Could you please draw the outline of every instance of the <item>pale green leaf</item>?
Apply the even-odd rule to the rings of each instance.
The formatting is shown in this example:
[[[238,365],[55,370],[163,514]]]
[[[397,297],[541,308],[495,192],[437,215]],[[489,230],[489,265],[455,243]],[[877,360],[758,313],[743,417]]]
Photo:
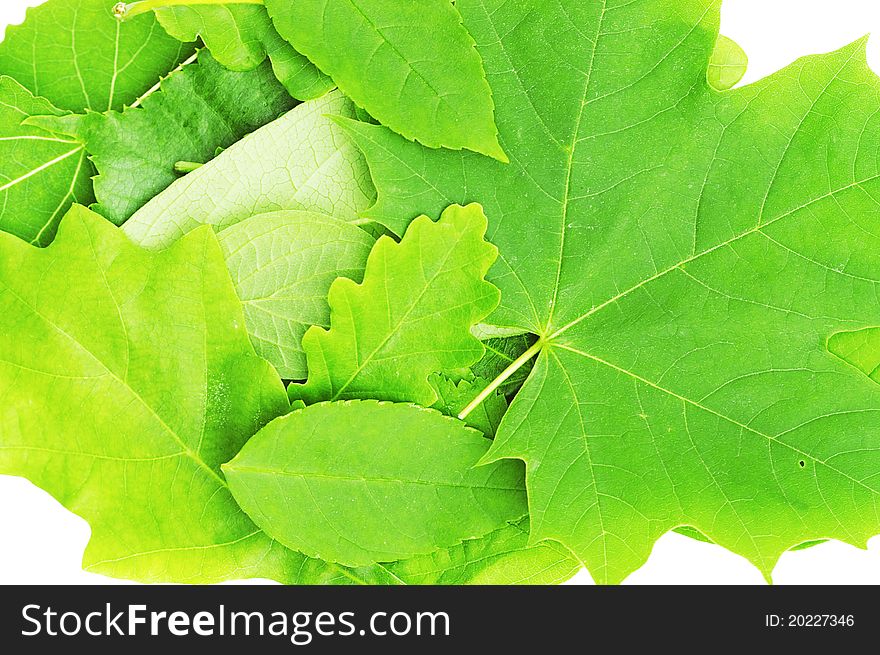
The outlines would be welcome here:
[[[123,112],[90,113],[77,117],[75,125],[57,125],[58,120],[32,119],[31,123],[59,132],[72,130],[83,143],[99,174],[93,181],[98,204],[94,209],[116,224],[122,224],[135,212],[180,177],[175,172],[175,163],[181,161],[205,162],[213,158],[218,148],[226,149],[249,133],[274,120],[293,107],[295,103],[275,78],[268,66],[260,66],[250,72],[232,72],[219,65],[208,52],[202,51],[197,62],[187,65],[164,80],[159,90],[148,97],[136,108],[126,108]]]
[[[501,142],[512,161],[507,167],[477,155],[427,150],[375,125],[349,124],[369,158],[380,201],[368,216],[436,216],[448,203],[481,201],[491,222],[487,236],[501,252],[489,279],[502,289],[502,303],[489,322],[541,337],[535,368],[507,412],[489,458],[518,458],[527,461],[533,539],[556,539],[570,548],[600,582],[618,582],[646,560],[657,537],[685,524],[745,557],[769,576],[781,552],[815,538],[833,538],[861,546],[879,531],[880,385],[828,350],[831,336],[876,327],[878,311],[880,188],[880,84],[865,62],[864,40],[831,54],[806,58],[755,84],[719,93],[707,83],[708,61],[717,41],[720,3],[715,0],[626,0],[591,3],[564,0],[541,12],[501,0],[460,0],[456,3],[481,52],[494,93]],[[548,43],[546,25],[570,25]]]
[[[279,35],[273,26],[264,7],[258,5],[226,4],[225,5],[175,6],[156,10],[156,15],[161,25],[173,36],[181,41],[192,42],[200,37],[216,59],[230,70],[245,71],[255,68],[268,57],[275,74],[292,96],[300,100],[315,99],[333,88],[333,82]]]
[[[277,420],[259,432],[223,470],[237,501],[261,528],[283,544],[311,556],[355,567],[429,553],[487,534],[528,513],[521,465],[511,462],[474,467],[491,442],[456,420],[417,406],[369,401],[349,401],[314,405]]]
[[[707,76],[709,84],[717,90],[722,91],[729,89],[736,85],[745,74],[748,64],[748,57],[741,47],[733,40],[723,35],[719,36],[709,61]]]
[[[24,24],[7,27],[5,39],[0,43],[0,74],[9,75],[35,94],[46,98],[58,108],[79,112],[89,109],[100,112],[130,104],[148,90],[193,50],[166,34],[152,15],[140,16],[122,25],[112,14],[113,2],[106,0],[48,0],[42,4],[29,9]]]
[[[331,329],[315,327],[307,331],[302,343],[308,359],[309,378],[305,385],[289,385],[291,398],[304,400],[308,405],[323,400],[366,398],[412,402],[431,407],[437,396],[427,379],[434,372],[470,366],[484,354],[482,344],[470,334],[470,327],[489,314],[499,301],[497,289],[483,280],[498,251],[483,239],[487,221],[479,205],[448,207],[436,223],[423,216],[412,223],[399,244],[389,237],[380,237],[369,256],[362,283],[341,277],[330,287]]]
[[[168,245],[200,224],[209,224],[222,229],[256,214],[280,210],[304,210],[324,213],[345,221],[357,221],[360,212],[373,201],[374,192],[366,164],[352,141],[328,115],[353,116],[354,106],[337,91],[318,99],[301,104],[277,120],[252,133],[225,150],[213,160],[172,184],[132,216],[124,226],[125,233],[137,243],[151,247]]]
[[[300,343],[309,326],[329,326],[330,310],[327,301],[328,290],[337,276],[360,280],[374,239],[359,228],[325,215],[301,211],[280,211],[251,217],[220,232],[219,240],[238,294],[244,306],[245,322],[257,353],[267,359],[284,379],[299,380],[307,378],[306,358]]]
[[[447,0],[422,0],[416,3],[381,0],[266,0],[265,4],[279,33],[333,79],[344,92],[380,122],[408,138],[432,147],[466,148],[506,161],[498,140],[493,114],[493,102],[480,59],[455,7]]]
[[[73,139],[59,136],[36,127],[21,124],[31,116],[49,114],[59,116],[64,114],[44,99],[35,97],[12,78],[0,76],[0,230],[8,232],[36,245],[45,245],[53,239],[59,220],[74,202],[90,202],[92,193],[90,177],[92,171],[82,144]]]

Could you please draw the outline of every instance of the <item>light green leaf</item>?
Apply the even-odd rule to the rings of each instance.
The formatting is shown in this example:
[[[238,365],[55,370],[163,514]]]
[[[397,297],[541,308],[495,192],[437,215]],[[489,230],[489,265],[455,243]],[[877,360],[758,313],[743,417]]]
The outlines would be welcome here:
[[[362,284],[341,277],[330,286],[331,329],[314,327],[307,331],[302,343],[308,359],[309,378],[305,385],[290,384],[291,399],[302,399],[308,404],[326,400],[365,398],[412,402],[431,407],[437,396],[427,379],[431,373],[469,366],[483,355],[483,345],[469,333],[471,326],[489,314],[499,301],[497,289],[483,280],[498,251],[484,240],[486,219],[479,205],[464,206],[449,206],[436,223],[425,217],[413,221],[400,244],[388,237],[379,238],[370,254]]]
[[[249,72],[231,72],[220,65],[204,50],[197,63],[189,64],[162,81],[160,90],[146,98],[138,108],[126,108],[123,112],[90,113],[78,117],[74,126],[57,125],[58,120],[32,119],[29,123],[60,131],[72,129],[84,144],[99,174],[93,181],[98,204],[94,209],[119,226],[135,212],[179,177],[174,170],[175,163],[182,160],[204,162],[213,158],[217,148],[227,148],[246,135],[290,110],[295,103],[275,78],[268,66],[261,66]]]
[[[244,329],[244,319],[215,239],[209,228],[199,230],[166,251],[154,254],[137,248],[104,219],[76,205],[62,222],[56,241],[44,251],[0,233],[0,362],[0,436],[0,473],[25,476],[89,522],[93,533],[83,561],[86,570],[141,581],[213,582],[230,578],[265,577],[296,582],[305,558],[282,547],[263,535],[236,504],[219,470],[264,423],[288,410],[283,388],[273,369],[253,352]]]
[[[437,400],[432,407],[448,416],[456,417],[477,395],[484,388],[489,384],[492,378],[473,377],[455,380],[443,374],[436,373],[430,376],[429,381],[437,396]],[[497,391],[482,402],[477,408],[466,417],[465,421],[467,425],[479,431],[489,438],[493,437],[508,407],[507,400],[503,394]]]
[[[528,518],[490,533],[481,539],[468,540],[459,545],[432,553],[388,564],[377,564],[370,567],[347,569],[346,574],[365,584],[384,585],[414,584],[423,585],[462,585],[467,584],[490,585],[540,585],[561,583],[570,579],[581,567],[562,546],[552,542],[529,545]],[[344,583],[345,579],[340,575],[330,579],[331,583]]]
[[[328,290],[337,276],[360,280],[374,239],[357,227],[322,214],[300,211],[280,211],[251,217],[224,230],[219,235],[219,240],[239,297],[243,303],[246,324],[257,353],[267,359],[284,379],[301,380],[307,378],[306,357],[300,344],[309,326],[329,326],[330,309],[327,303]]]
[[[684,524],[750,560],[768,577],[782,551],[808,540],[830,537],[861,546],[879,531],[880,385],[827,349],[831,336],[878,325],[880,187],[880,84],[865,62],[864,40],[828,55],[805,58],[758,83],[719,93],[707,83],[707,68],[718,36],[719,4],[716,0],[561,1],[541,12],[501,0],[460,0],[456,3],[481,52],[494,93],[501,141],[513,162],[507,167],[471,154],[427,150],[375,125],[350,125],[368,155],[380,200],[369,216],[435,216],[451,202],[482,201],[491,220],[488,236],[501,252],[489,279],[502,289],[502,302],[490,322],[540,336],[536,366],[505,416],[489,457],[527,460],[533,539],[556,539],[571,549],[599,582],[617,582],[645,562],[657,537]],[[549,46],[543,25],[572,25]],[[573,69],[573,74],[548,78],[545,71]]]
[[[112,14],[113,3],[106,0],[49,0],[40,5],[29,9],[25,23],[8,27],[5,38],[0,44],[0,74],[11,76],[36,95],[44,97],[61,109],[79,112],[89,109],[100,112],[130,104],[158,82],[160,78],[193,51],[166,34],[151,15],[141,16],[122,25]]]
[[[355,567],[429,553],[496,530],[528,513],[521,465],[511,462],[475,468],[475,464],[488,449],[489,441],[459,421],[413,405],[361,400],[313,405],[272,422],[248,442],[237,457],[222,467],[236,500],[262,529],[288,547],[315,557]]]
[[[726,36],[720,35],[710,58],[707,75],[709,84],[717,90],[722,91],[729,89],[736,85],[746,73],[748,62],[748,56],[736,42]]]
[[[169,34],[184,42],[194,42],[200,37],[216,59],[230,70],[243,71],[251,70],[269,58],[275,74],[291,95],[300,100],[307,100],[319,97],[333,88],[333,82],[279,35],[273,26],[264,7],[258,5],[228,4],[224,5],[179,6],[155,10],[156,17]]]
[[[51,114],[59,116],[63,113],[44,99],[35,97],[12,78],[0,76],[0,229],[36,245],[45,245],[51,241],[61,217],[74,202],[90,202],[91,196],[90,167],[82,144],[72,139],[59,136],[35,127],[21,125],[31,115]]]
[[[210,162],[175,182],[132,216],[123,228],[132,241],[148,247],[166,246],[201,224],[209,224],[222,229],[256,214],[280,210],[304,210],[324,213],[345,221],[357,221],[360,212],[373,201],[374,192],[366,164],[352,141],[328,115],[353,116],[354,106],[337,91],[318,99],[301,104],[279,119],[247,136],[224,151]]]
[[[862,329],[849,331],[841,331],[830,336],[827,344],[829,352],[837,356],[876,382],[880,382],[880,327],[867,327]]]
[[[454,6],[447,0],[422,0],[416,3],[389,2],[381,0],[266,0],[265,4],[279,33],[333,79],[343,92],[383,124],[403,135],[431,147],[465,148],[507,161],[499,143],[493,116],[493,101],[479,56]]]

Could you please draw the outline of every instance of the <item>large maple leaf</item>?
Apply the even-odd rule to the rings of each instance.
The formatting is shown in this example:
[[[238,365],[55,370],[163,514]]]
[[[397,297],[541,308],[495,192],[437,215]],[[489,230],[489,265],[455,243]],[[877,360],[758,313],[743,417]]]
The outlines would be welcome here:
[[[533,540],[554,539],[568,546],[600,582],[618,582],[645,561],[658,536],[686,524],[747,558],[768,576],[782,551],[810,539],[827,536],[863,546],[880,526],[880,386],[871,379],[871,364],[880,361],[880,320],[880,83],[866,66],[863,41],[824,56],[809,57],[751,86],[718,93],[707,82],[707,65],[719,30],[719,0],[562,0],[554,1],[460,0],[457,4],[483,58],[495,101],[502,145],[511,162],[508,166],[471,153],[427,150],[379,126],[346,122],[368,157],[380,195],[371,217],[436,215],[449,203],[482,202],[490,221],[489,237],[501,250],[490,280],[502,289],[502,303],[491,319],[496,325],[537,334],[535,367],[502,423],[488,459],[521,458],[527,463]]]

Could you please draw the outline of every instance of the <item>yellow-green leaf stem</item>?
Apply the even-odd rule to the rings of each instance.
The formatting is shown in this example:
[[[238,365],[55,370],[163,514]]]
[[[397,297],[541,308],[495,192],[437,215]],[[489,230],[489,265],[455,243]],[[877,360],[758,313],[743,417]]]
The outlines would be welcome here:
[[[521,355],[516,359],[483,389],[458,415],[459,420],[463,420],[487,398],[491,395],[507,380],[525,365],[540,352],[544,345],[544,341],[539,339]]]

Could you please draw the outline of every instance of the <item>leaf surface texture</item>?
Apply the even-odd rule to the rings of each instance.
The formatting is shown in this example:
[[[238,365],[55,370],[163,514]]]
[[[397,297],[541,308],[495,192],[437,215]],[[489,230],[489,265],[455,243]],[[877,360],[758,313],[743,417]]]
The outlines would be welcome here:
[[[491,442],[459,421],[413,405],[358,401],[316,404],[271,423],[253,438],[233,461],[222,467],[237,500],[259,526],[286,545],[312,556],[354,566],[426,554],[490,532],[526,514],[527,510],[521,467],[510,462],[474,468]]]
[[[502,290],[501,305],[488,322],[533,333],[542,339],[534,370],[507,412],[486,461],[510,457],[527,461],[533,539],[554,539],[568,546],[600,582],[617,582],[644,563],[657,537],[681,525],[691,525],[711,540],[747,558],[768,576],[782,551],[822,536],[862,545],[879,530],[880,386],[827,348],[832,335],[876,326],[880,244],[874,225],[880,215],[878,80],[866,65],[863,41],[826,55],[805,58],[758,83],[720,93],[709,85],[706,72],[717,39],[720,3],[711,0],[560,2],[541,8],[498,0],[461,0],[456,3],[478,45],[493,89],[501,143],[512,161],[508,166],[468,153],[430,151],[376,125],[348,123],[370,162],[380,199],[368,216],[437,214],[450,203],[481,200],[490,219],[488,237],[501,252],[489,279]]]
[[[381,0],[266,0],[266,6],[278,32],[333,79],[343,92],[378,120],[403,135],[432,147],[466,148],[504,160],[505,156],[498,143],[491,94],[479,56],[454,6],[447,0],[422,0],[416,3],[388,2]]]
[[[329,326],[330,310],[327,300],[328,289],[337,277],[360,280],[374,239],[360,228],[325,215],[309,212],[288,210],[257,215],[223,230],[218,237],[238,294],[244,306],[245,321],[257,352],[270,362],[284,379],[301,380],[307,377],[306,357],[301,345],[303,334],[312,326]]]
[[[280,210],[301,210],[321,212],[345,221],[358,221],[360,212],[371,204],[375,194],[366,164],[356,146],[330,116],[354,116],[354,106],[338,92],[332,92],[318,99],[301,104],[280,118],[243,138],[208,163],[170,185],[131,217],[124,227],[126,234],[137,243],[151,247],[167,246],[200,224],[209,224],[222,229],[256,214]]]
[[[291,95],[300,100],[309,100],[319,97],[334,87],[333,82],[279,35],[273,26],[264,7],[255,5],[230,4],[226,5],[179,6],[156,10],[156,18],[169,34],[184,42],[193,42],[200,38],[218,61],[224,66],[234,71],[246,71],[255,68],[268,57],[275,74]]]
[[[111,11],[112,3],[105,0],[48,0],[42,4],[28,9],[25,23],[9,26],[0,47],[0,74],[11,76],[36,95],[44,97],[58,108],[76,112],[118,110],[133,102],[152,87],[164,75],[190,54],[192,49],[166,34],[152,15],[143,15],[124,23],[115,19]]]
[[[302,343],[308,360],[309,378],[305,384],[289,385],[290,397],[310,403],[360,398],[413,402],[430,407],[437,397],[427,379],[433,372],[469,366],[481,358],[484,348],[470,332],[472,326],[492,311],[498,302],[498,291],[483,278],[496,256],[496,249],[484,240],[486,219],[479,205],[448,207],[436,223],[425,216],[413,221],[400,244],[388,237],[379,238],[369,256],[361,284],[341,277],[330,287],[331,329],[315,327],[307,331]]]

